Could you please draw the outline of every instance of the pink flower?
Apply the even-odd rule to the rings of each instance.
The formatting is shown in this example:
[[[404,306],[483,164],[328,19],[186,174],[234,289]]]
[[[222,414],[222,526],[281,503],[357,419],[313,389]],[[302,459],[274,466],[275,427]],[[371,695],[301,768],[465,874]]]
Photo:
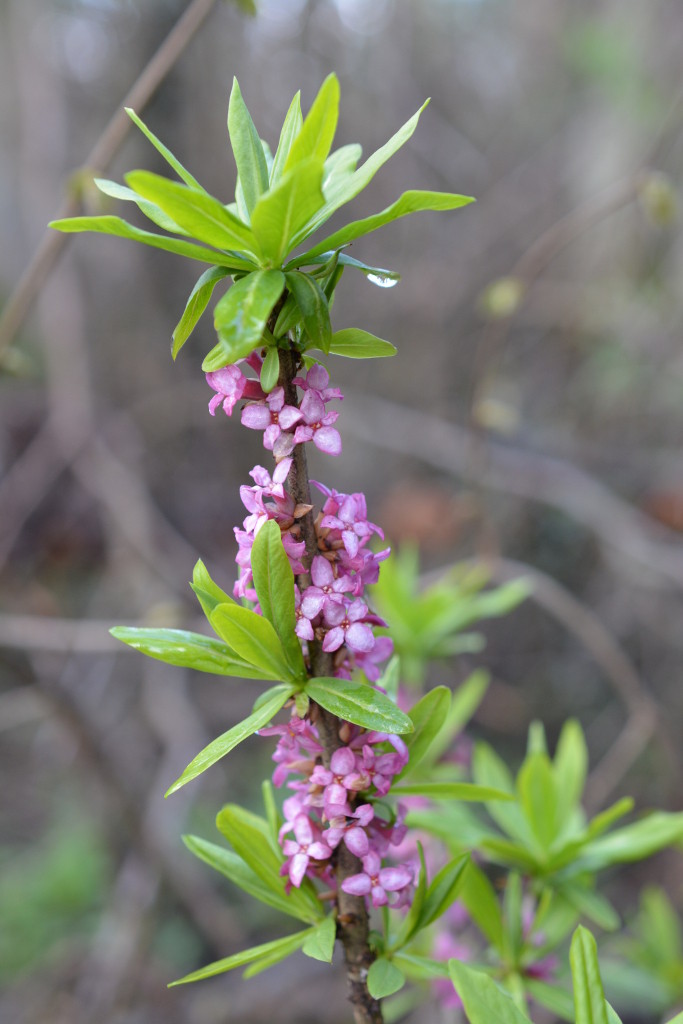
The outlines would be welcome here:
[[[330,603],[326,606],[324,616],[326,625],[330,627],[323,642],[323,651],[332,653],[345,643],[352,651],[367,652],[372,650],[375,644],[375,639],[370,627],[365,620],[368,615],[367,605],[359,599],[354,601],[346,608],[342,605]]]
[[[308,390],[302,400],[299,411],[304,423],[297,426],[294,436],[294,444],[307,442],[312,440],[316,447],[324,453],[337,456],[341,454],[342,448],[341,435],[332,425],[338,419],[338,412],[334,411],[326,412],[324,404],[316,391]]]
[[[296,816],[293,822],[293,829],[296,840],[285,840],[283,846],[284,853],[290,859],[287,865],[288,874],[293,885],[298,888],[302,882],[311,859],[322,860],[329,858],[332,853],[331,848],[317,837],[309,818],[304,812]]]
[[[380,857],[373,849],[362,860],[364,872],[349,877],[343,881],[341,887],[343,891],[353,895],[371,896],[373,907],[385,906],[389,903],[396,904],[397,898],[392,895],[410,886],[413,880],[412,872],[404,865],[382,868]]]
[[[231,416],[235,404],[243,397],[255,399],[266,398],[258,381],[251,380],[244,375],[237,364],[233,364],[205,374],[208,385],[216,392],[209,404],[209,411],[213,417],[217,408],[221,403],[226,415]]]
[[[305,379],[298,377],[294,379],[294,383],[306,392],[311,390],[314,391],[323,403],[333,399],[343,400],[343,393],[337,388],[329,388],[329,375],[325,367],[320,364],[314,364],[308,371]]]
[[[248,403],[242,411],[241,423],[250,429],[264,430],[263,444],[266,449],[272,451],[277,458],[291,454],[295,443],[294,436],[287,432],[302,418],[302,414],[296,407],[285,404],[283,387],[277,387],[262,401]]]

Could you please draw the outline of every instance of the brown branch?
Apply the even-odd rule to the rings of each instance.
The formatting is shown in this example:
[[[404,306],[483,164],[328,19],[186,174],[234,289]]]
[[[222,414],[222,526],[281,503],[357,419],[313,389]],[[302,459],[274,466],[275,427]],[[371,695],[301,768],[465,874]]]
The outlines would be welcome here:
[[[122,107],[128,106],[140,111],[145,107],[213,9],[218,0],[193,0],[186,9],[150,60],[125,97],[120,107],[110,120],[83,163],[82,167],[102,174],[118,151],[132,124]],[[48,230],[16,287],[6,303],[0,317],[0,355],[9,346],[23,323],[45,281],[56,264],[69,239],[69,235]],[[78,194],[71,194],[64,200],[54,219],[61,219],[76,216],[82,207]]]
[[[349,1000],[352,1004],[355,1024],[382,1024],[383,1018],[379,1002],[370,995],[367,986],[367,971],[375,958],[369,944],[369,920],[364,898],[346,893],[341,888],[343,880],[362,871],[361,861],[341,844],[332,855],[337,882],[337,936],[344,949]],[[323,761],[327,768],[334,752],[343,744],[339,734],[341,721],[320,706],[313,704],[312,713],[323,747]],[[311,505],[310,485],[304,444],[297,444],[293,453],[293,463],[288,480],[288,487],[295,504]],[[296,353],[292,349],[280,351],[280,385],[284,388],[286,405],[299,405],[294,382],[300,365]],[[329,676],[332,672],[332,656],[322,650],[322,645],[318,640],[309,643],[311,676]],[[306,553],[309,570],[318,549],[314,509],[299,520],[306,547]],[[305,587],[311,580],[307,574],[298,578],[299,585]]]

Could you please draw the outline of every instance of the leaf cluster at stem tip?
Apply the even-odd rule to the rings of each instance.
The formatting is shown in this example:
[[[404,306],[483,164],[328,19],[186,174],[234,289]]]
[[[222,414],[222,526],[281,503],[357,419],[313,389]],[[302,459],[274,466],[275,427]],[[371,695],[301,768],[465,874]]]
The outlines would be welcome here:
[[[339,112],[339,81],[332,73],[325,80],[304,119],[298,92],[288,108],[274,155],[256,129],[235,78],[228,108],[228,132],[237,171],[234,200],[226,204],[209,193],[132,110],[126,112],[171,168],[176,180],[139,169],[125,175],[126,184],[95,178],[96,187],[108,198],[134,203],[158,231],[146,231],[115,215],[83,216],[54,221],[50,226],[64,232],[89,231],[123,237],[210,265],[195,284],[173,336],[172,353],[174,359],[192,333],[219,283],[231,277],[233,284],[215,306],[214,323],[219,341],[204,360],[203,369],[209,372],[243,359],[256,348],[295,345],[300,353],[313,349],[354,358],[374,358],[394,354],[391,343],[353,327],[334,333],[329,320],[335,289],[346,267],[355,268],[380,287],[390,287],[400,278],[396,272],[367,265],[343,251],[355,240],[391,222],[420,211],[456,209],[473,201],[470,197],[445,192],[409,190],[379,213],[348,223],[310,246],[309,240],[340,209],[367,187],[379,169],[411,138],[426,102],[392,137],[359,166],[361,147],[351,143],[332,150]]]

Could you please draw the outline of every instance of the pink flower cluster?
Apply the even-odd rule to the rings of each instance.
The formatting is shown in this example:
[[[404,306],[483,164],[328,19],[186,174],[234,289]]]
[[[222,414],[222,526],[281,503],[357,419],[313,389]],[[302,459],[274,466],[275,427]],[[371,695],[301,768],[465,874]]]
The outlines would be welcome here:
[[[329,387],[329,375],[323,366],[316,364],[309,369],[305,378],[295,378],[294,382],[305,392],[299,407],[285,404],[284,387],[278,386],[266,395],[258,381],[245,377],[237,363],[206,374],[207,382],[216,392],[209,405],[212,416],[220,404],[229,417],[235,405],[242,398],[253,399],[244,405],[241,415],[241,423],[250,429],[264,431],[263,444],[278,460],[290,455],[297,444],[312,441],[319,450],[335,456],[342,453],[341,437],[333,425],[338,417],[338,411],[326,411],[326,403],[333,399],[344,399],[341,390]],[[261,356],[253,352],[245,362],[259,373],[262,363]]]
[[[333,658],[334,674],[347,678],[358,668],[374,683],[380,678],[379,664],[393,652],[390,638],[374,636],[373,627],[386,625],[364,601],[364,587],[377,581],[381,562],[390,554],[388,548],[375,554],[367,545],[374,535],[384,538],[380,527],[369,521],[363,493],[344,494],[316,483],[325,500],[315,520],[318,550],[308,566],[300,520],[312,510],[312,505],[297,505],[285,486],[292,469],[295,446],[311,441],[323,453],[340,455],[342,442],[334,424],[339,413],[325,409],[329,400],[344,398],[338,389],[329,387],[328,371],[316,364],[293,382],[303,393],[299,406],[285,403],[285,390],[279,386],[267,394],[235,364],[206,375],[215,393],[209,405],[212,415],[220,404],[229,416],[239,400],[247,400],[240,415],[244,426],[263,431],[263,445],[277,460],[272,475],[260,465],[250,472],[254,483],[239,490],[248,514],[236,532],[240,576],[234,588],[234,596],[251,600],[259,611],[251,566],[253,539],[266,521],[274,520],[280,528],[284,549],[302,588],[295,584],[295,630],[307,657],[309,644],[316,640]],[[314,724],[293,714],[288,724],[261,729],[260,735],[278,735],[273,781],[281,787],[293,772],[298,777],[286,784],[294,793],[284,801],[285,822],[279,836],[287,859],[282,869],[290,884],[299,887],[306,876],[319,879],[334,892],[336,884],[332,861],[334,851],[342,842],[359,859],[363,870],[341,882],[344,892],[366,897],[373,906],[404,906],[411,900],[415,865],[382,866],[382,859],[405,839],[402,811],[391,822],[376,816],[372,797],[384,797],[409,758],[406,745],[398,736],[369,732],[347,722],[341,724],[340,737],[344,745],[334,752],[328,769],[322,765],[323,750]],[[258,374],[263,363],[260,356],[254,352],[245,362]]]
[[[376,816],[372,796],[386,796],[394,778],[408,762],[406,743],[398,736],[364,731],[347,723],[343,727],[346,743],[334,752],[328,769],[321,764],[322,748],[314,725],[294,715],[287,724],[260,729],[260,735],[280,737],[273,758],[278,763],[272,779],[280,787],[293,772],[299,777],[286,784],[294,793],[283,802],[285,821],[280,831],[280,839],[287,859],[281,872],[298,888],[305,877],[317,878],[334,891],[335,883],[329,862],[336,847],[342,842],[361,862],[363,870],[341,882],[346,893],[367,897],[374,907],[388,905],[401,908],[410,902],[414,877],[412,865],[382,866],[382,859],[403,841],[406,832],[401,807],[395,821],[386,821]]]

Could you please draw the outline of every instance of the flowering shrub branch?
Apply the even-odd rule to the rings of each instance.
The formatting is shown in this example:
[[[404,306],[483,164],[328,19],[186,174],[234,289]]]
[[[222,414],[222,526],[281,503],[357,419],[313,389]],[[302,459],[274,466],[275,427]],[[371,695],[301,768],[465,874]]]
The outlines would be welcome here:
[[[134,204],[161,232],[144,230],[116,216],[78,217],[53,223],[59,231],[92,231],[127,238],[209,264],[196,283],[173,335],[172,357],[177,357],[220,284],[233,280],[213,310],[218,341],[201,364],[211,391],[209,413],[239,414],[243,428],[261,432],[268,466],[256,465],[239,491],[247,516],[235,529],[238,575],[231,596],[217,586],[200,560],[191,585],[215,636],[177,630],[117,628],[112,633],[134,649],[173,665],[272,685],[255,700],[252,713],[202,749],[166,794],[185,786],[250,736],[275,739],[273,782],[263,784],[264,817],[228,803],[216,823],[231,848],[186,836],[189,849],[256,899],[300,922],[303,929],[219,960],[178,980],[179,985],[243,966],[248,977],[297,952],[330,962],[337,938],[342,946],[356,1024],[381,1024],[381,1000],[399,991],[408,980],[451,1005],[463,1005],[472,1024],[524,1024],[530,999],[571,1020],[556,951],[583,916],[603,928],[615,927],[615,911],[593,886],[600,868],[640,858],[683,838],[683,815],[654,814],[640,822],[611,830],[632,804],[624,799],[588,823],[580,805],[588,757],[578,723],[567,723],[551,761],[541,726],[532,726],[527,756],[516,779],[488,746],[453,746],[486,689],[485,676],[477,672],[454,694],[444,685],[415,695],[399,689],[401,654],[407,683],[420,684],[427,659],[479,648],[479,636],[461,632],[482,618],[506,613],[526,595],[524,584],[481,593],[484,579],[439,583],[421,595],[415,592],[416,565],[405,558],[387,563],[382,528],[370,520],[364,495],[309,480],[306,447],[339,458],[343,444],[338,425],[343,398],[322,361],[333,354],[353,359],[391,357],[394,346],[356,327],[332,331],[329,308],[344,271],[351,268],[382,287],[396,283],[396,272],[367,265],[345,252],[351,241],[418,210],[454,210],[472,200],[450,193],[408,191],[381,213],[349,223],[311,246],[309,240],[340,207],[352,200],[414,132],[421,110],[360,167],[360,147],[348,144],[333,152],[340,88],[334,74],[325,81],[305,119],[296,95],[286,116],[274,157],[259,137],[235,81],[227,122],[238,173],[234,203],[213,198],[133,112],[129,114],[172,169],[178,181],[140,170],[126,175],[127,185],[97,180],[103,193]],[[571,944],[577,1024],[609,1020],[592,937],[579,926]],[[507,872],[502,901],[482,866],[488,862]],[[374,608],[367,587],[377,586],[378,606],[395,632]],[[483,803],[489,818],[470,807]],[[285,795],[280,810],[273,788]]]

